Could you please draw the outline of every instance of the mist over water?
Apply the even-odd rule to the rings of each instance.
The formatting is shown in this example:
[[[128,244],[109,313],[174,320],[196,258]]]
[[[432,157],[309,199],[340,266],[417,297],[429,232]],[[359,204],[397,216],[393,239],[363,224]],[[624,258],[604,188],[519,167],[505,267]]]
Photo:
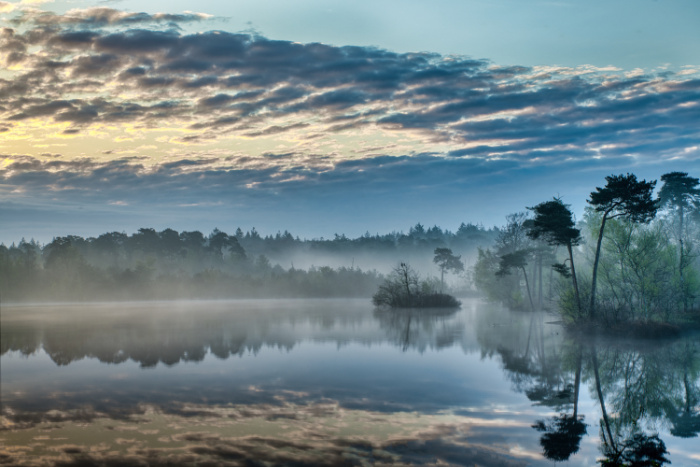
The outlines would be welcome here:
[[[30,302],[70,302],[152,300],[297,297],[371,297],[387,274],[400,262],[407,262],[426,279],[434,281],[443,276],[434,261],[434,249],[448,245],[471,266],[475,261],[478,247],[491,241],[499,230],[464,224],[454,233],[435,226],[430,228],[417,224],[406,233],[369,234],[356,238],[337,235],[332,239],[300,239],[287,232],[262,236],[254,228],[245,233],[239,229],[232,235],[217,229],[206,235],[198,231],[157,230],[144,227],[131,234],[112,232],[86,238],[75,235],[56,237],[48,245],[23,240],[8,247],[0,243],[0,295],[5,303]],[[463,274],[446,274],[445,283],[465,290],[471,287]]]
[[[3,430],[0,434],[3,458],[19,464],[101,462],[211,462],[235,465],[254,460],[280,465],[298,462],[322,465],[376,463],[421,465],[439,459],[452,465],[550,465],[553,452],[545,449],[558,420],[570,420],[574,413],[586,429],[569,444],[569,465],[592,465],[603,456],[601,432],[610,428],[618,448],[639,432],[649,438],[656,434],[665,443],[674,466],[697,463],[698,405],[700,386],[697,336],[665,342],[617,342],[601,339],[593,343],[567,335],[551,315],[513,312],[478,300],[465,299],[460,310],[395,310],[374,308],[367,300],[299,299],[21,306],[3,307],[1,315]],[[609,423],[604,422],[596,388],[600,387]]]

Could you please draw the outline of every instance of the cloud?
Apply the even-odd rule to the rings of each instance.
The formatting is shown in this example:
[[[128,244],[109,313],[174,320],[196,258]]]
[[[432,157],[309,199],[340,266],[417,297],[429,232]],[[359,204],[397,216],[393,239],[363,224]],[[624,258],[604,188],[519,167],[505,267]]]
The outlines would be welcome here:
[[[141,407],[137,423],[127,417],[110,420],[107,429],[95,422],[101,414],[91,412],[77,413],[53,410],[54,416],[45,418],[54,423],[54,434],[61,435],[62,443],[52,443],[45,437],[37,435],[33,438],[35,447],[41,448],[42,456],[32,459],[38,462],[74,466],[89,464],[129,465],[138,464],[174,465],[198,463],[234,466],[266,464],[275,465],[312,465],[325,466],[379,464],[384,465],[432,465],[436,463],[452,465],[499,465],[511,467],[541,463],[541,456],[533,453],[515,452],[507,446],[507,441],[521,442],[529,441],[526,430],[531,431],[527,423],[517,432],[494,434],[489,428],[491,422],[470,417],[457,417],[448,414],[427,416],[412,412],[391,414],[360,410],[341,410],[336,401],[327,400],[321,403],[305,404],[288,403],[217,406],[188,405],[180,410],[162,412],[150,406]],[[72,421],[86,425],[99,434],[104,449],[97,449],[69,433]],[[11,443],[2,454],[8,462],[23,463],[27,461],[26,453]],[[28,436],[39,432],[29,422],[22,429]],[[261,423],[278,433],[273,436],[259,429]],[[372,431],[362,430],[362,426],[373,426]]]
[[[59,14],[29,9],[10,11],[10,23],[0,31],[0,58],[6,70],[0,79],[0,130],[7,155],[32,157],[34,162],[17,162],[3,168],[3,193],[50,193],[72,199],[93,189],[96,197],[109,201],[122,198],[116,188],[135,195],[124,201],[136,207],[139,196],[186,205],[223,199],[277,199],[280,193],[317,198],[322,189],[346,195],[358,187],[396,199],[391,190],[430,190],[436,198],[442,185],[457,193],[459,183],[478,183],[532,170],[602,169],[652,167],[664,160],[697,165],[700,153],[686,150],[700,145],[700,79],[694,67],[678,72],[625,72],[616,68],[570,67],[502,67],[485,60],[428,53],[398,53],[373,47],[346,46],[274,40],[259,35],[206,29],[197,33],[184,32],[178,25],[206,24],[207,16],[197,13],[167,14],[130,13],[102,6]],[[79,161],[82,166],[54,165],[40,154],[60,143],[64,161]],[[186,199],[183,188],[192,183],[199,200]],[[119,153],[146,157],[142,159],[115,159]],[[191,161],[217,159],[202,166]]]
[[[51,12],[39,10],[25,10],[14,22],[18,24],[32,24],[42,26],[64,25],[69,26],[94,27],[163,23],[175,26],[180,23],[198,22],[210,19],[212,16],[208,14],[188,12],[181,14],[158,13],[152,14],[141,12],[126,12],[106,7],[94,7],[90,8],[70,10],[63,14],[56,14]],[[44,3],[44,0],[23,0],[21,4],[35,4]]]
[[[445,155],[485,158],[496,157],[528,162],[571,149],[569,157],[617,157],[622,151],[651,160],[659,153],[688,157],[683,148],[697,144],[700,130],[690,122],[697,116],[700,82],[693,73],[661,76],[617,73],[614,69],[500,67],[483,60],[426,53],[397,53],[369,47],[338,47],[315,43],[304,44],[218,30],[186,35],[174,29],[144,29],[142,25],[168,21],[178,23],[204,19],[200,13],[183,15],[128,13],[108,8],[95,8],[58,15],[44,12],[16,18],[27,30],[5,29],[3,36],[6,64],[22,63],[22,71],[0,82],[0,115],[6,122],[38,118],[87,126],[128,119],[142,129],[161,127],[190,129],[188,135],[172,134],[171,143],[210,144],[232,138],[276,138],[292,150],[302,132],[309,141],[299,154],[311,154],[335,146],[341,155],[350,149],[331,135],[341,133],[351,138],[393,139],[404,143],[393,148],[391,155],[430,151],[437,142]],[[40,47],[41,59],[26,55],[27,47]],[[173,106],[155,108],[166,94]],[[116,24],[127,29],[102,29]],[[8,132],[23,131],[17,125]]]
[[[10,2],[0,1],[0,13],[8,13],[14,11],[16,7],[16,4]]]

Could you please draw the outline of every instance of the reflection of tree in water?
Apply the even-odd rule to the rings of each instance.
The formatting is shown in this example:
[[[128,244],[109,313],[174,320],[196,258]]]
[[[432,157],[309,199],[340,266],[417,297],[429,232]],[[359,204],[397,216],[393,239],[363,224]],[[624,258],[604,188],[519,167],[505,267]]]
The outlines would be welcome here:
[[[581,439],[587,432],[586,424],[580,418],[562,413],[558,416],[551,417],[549,423],[539,419],[533,426],[537,431],[544,432],[540,439],[540,443],[543,449],[543,453],[546,458],[556,461],[563,461],[568,460],[571,455],[578,452]]]
[[[607,466],[630,465],[662,465],[668,462],[665,444],[656,431],[660,424],[672,426],[671,434],[675,436],[688,437],[698,436],[696,408],[692,404],[696,401],[698,374],[697,343],[689,339],[664,345],[649,344],[632,349],[613,346],[593,348],[590,352],[595,386],[603,418],[601,422],[601,451],[605,457],[600,463]]]
[[[537,405],[545,406],[560,410],[573,402],[574,382],[569,372],[565,371],[563,356],[567,354],[562,351],[562,339],[557,333],[560,329],[544,323],[545,315],[538,313],[504,314],[497,311],[478,323],[478,339],[482,346],[482,356],[498,356],[508,378],[517,392],[522,392]]]
[[[600,384],[599,399],[607,398],[615,417],[607,423],[610,449],[620,451],[626,446],[654,451],[652,444],[663,446],[662,441],[638,431],[646,426],[653,432],[658,424],[670,425],[671,435],[678,437],[696,437],[700,432],[699,396],[700,369],[699,348],[696,340],[690,338],[662,345],[650,344],[633,349],[610,346],[606,348],[591,350],[597,387]],[[636,435],[642,435],[652,440],[648,442]],[[618,444],[614,440],[622,436],[623,440]]]
[[[282,312],[270,307],[262,309],[232,309],[224,305],[182,312],[176,309],[148,307],[141,309],[99,308],[61,309],[59,315],[35,320],[3,322],[1,347],[2,355],[13,350],[28,355],[42,349],[60,367],[85,358],[95,358],[104,363],[118,364],[131,359],[145,368],[155,366],[160,363],[169,366],[182,362],[201,362],[209,352],[222,359],[248,352],[256,353],[266,345],[290,350],[300,338],[277,327],[280,322],[291,324],[292,330],[296,324],[318,326],[326,330],[341,322],[345,324],[368,318],[352,312],[343,314],[319,304],[316,308],[300,308]]]
[[[535,421],[533,428],[542,433],[540,440],[544,457],[556,461],[564,461],[578,451],[581,439],[586,433],[586,426],[578,410],[580,386],[588,383],[590,392],[599,402],[601,416],[600,425],[600,449],[604,457],[600,462],[605,465],[662,465],[668,461],[665,444],[657,432],[663,427],[670,427],[671,435],[679,437],[696,437],[700,432],[700,364],[698,340],[687,339],[664,343],[644,342],[613,343],[601,340],[593,344],[573,337],[563,339],[550,329],[538,315],[524,313],[510,318],[497,312],[482,319],[478,324],[478,337],[485,356],[498,356],[508,377],[516,391],[523,393],[536,405],[551,407],[558,415]]]
[[[700,432],[700,411],[698,407],[700,403],[700,390],[698,378],[700,359],[698,355],[698,346],[687,342],[682,346],[677,346],[674,353],[675,358],[674,365],[682,368],[680,380],[676,386],[680,385],[682,389],[675,392],[664,409],[667,416],[672,423],[671,434],[676,437],[687,438],[697,437]]]
[[[95,323],[73,323],[69,326],[53,327],[44,330],[43,349],[57,365],[66,365],[83,358],[95,358],[104,363],[121,363],[129,359],[139,362],[142,367],[152,367],[158,364],[173,365],[181,361],[202,361],[206,355],[208,347],[206,338],[197,332],[197,326],[190,327],[191,333],[185,332],[180,323],[172,321],[161,327],[154,323],[141,328],[142,323],[123,323],[115,329],[106,328]]]
[[[540,444],[543,449],[543,455],[550,460],[559,461],[563,461],[568,460],[571,455],[578,452],[581,440],[587,432],[586,424],[583,421],[584,417],[578,415],[578,403],[579,399],[582,370],[582,356],[581,349],[578,349],[576,358],[575,381],[573,387],[573,413],[569,415],[565,413],[561,413],[557,416],[551,417],[549,424],[542,420],[535,421],[533,428],[543,433],[540,439]]]
[[[409,308],[405,309],[375,308],[374,315],[379,322],[381,328],[385,330],[389,341],[398,344],[404,352],[410,348],[416,348],[422,352],[428,347],[435,348],[443,348],[452,346],[461,337],[463,330],[463,325],[459,322],[450,321],[456,313],[456,309],[449,309],[439,308],[431,309]]]
[[[580,443],[587,430],[583,417],[578,412],[578,404],[582,375],[582,355],[579,347],[570,341],[563,341],[559,333],[561,329],[545,322],[546,315],[539,313],[524,313],[516,315],[501,314],[497,312],[479,323],[479,339],[482,344],[482,356],[499,356],[504,370],[516,391],[524,393],[534,405],[549,407],[560,413],[555,416],[535,421],[533,428],[542,433],[540,441],[545,458],[557,461],[564,461],[579,450]]]
[[[627,466],[634,467],[661,466],[666,463],[670,463],[669,459],[665,457],[667,451],[664,442],[659,438],[657,434],[649,435],[639,432],[634,432],[616,442],[607,442],[604,440],[601,450],[605,457],[599,461],[603,467],[620,467]]]
[[[0,355],[4,355],[8,351],[17,351],[24,355],[31,355],[41,348],[41,334],[36,327],[24,326],[16,326],[4,325],[0,327]]]

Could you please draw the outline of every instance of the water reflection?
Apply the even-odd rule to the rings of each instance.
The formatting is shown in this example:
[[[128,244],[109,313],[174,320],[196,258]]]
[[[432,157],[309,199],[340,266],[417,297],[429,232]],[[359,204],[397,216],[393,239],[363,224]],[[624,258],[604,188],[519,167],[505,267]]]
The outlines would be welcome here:
[[[662,465],[670,460],[661,434],[682,438],[697,437],[700,432],[700,370],[699,345],[696,337],[669,341],[621,341],[598,339],[592,342],[584,336],[567,336],[557,328],[543,323],[541,315],[508,316],[504,311],[500,320],[512,320],[503,332],[483,332],[488,326],[480,327],[479,340],[486,355],[497,354],[514,390],[523,393],[536,405],[549,406],[559,414],[535,421],[532,428],[541,433],[540,443],[544,457],[556,461],[567,460],[578,451],[582,439],[588,432],[585,415],[579,413],[580,386],[587,385],[598,406],[601,465]]]
[[[697,436],[697,432],[678,430],[678,398],[685,396],[686,401],[690,401],[693,393],[697,394],[698,371],[697,364],[692,364],[697,358],[698,347],[696,341],[685,340],[664,345],[649,345],[645,348],[630,348],[610,345],[590,347],[589,351],[596,393],[601,406],[602,420],[600,432],[601,440],[601,450],[605,457],[604,465],[662,465],[668,462],[666,446],[659,436],[658,431],[662,425],[672,424],[671,434],[675,436],[681,434],[685,437]],[[687,421],[696,418],[697,407],[693,408],[686,404]],[[690,384],[691,377],[694,383]]]
[[[677,466],[699,461],[693,451],[700,429],[700,358],[697,337],[661,342],[618,342],[567,335],[548,315],[513,312],[468,300],[461,311],[419,310],[375,310],[360,300],[222,302],[183,304],[141,304],[70,307],[20,307],[3,312],[0,340],[4,431],[0,432],[0,441],[16,450],[0,453],[21,460],[22,432],[36,436],[49,427],[65,438],[68,428],[87,424],[106,433],[139,425],[139,431],[160,433],[138,449],[165,449],[169,443],[200,457],[239,464],[256,459],[268,459],[260,452],[273,446],[295,455],[278,464],[300,459],[310,451],[336,454],[311,460],[351,458],[350,465],[372,462],[419,464],[434,462],[528,465],[563,460],[579,465],[618,465],[673,462]],[[61,463],[87,453],[86,446],[47,444],[47,451],[60,452]],[[116,442],[105,433],[105,444]]]
[[[160,363],[169,366],[182,362],[196,362],[204,360],[208,353],[222,359],[256,352],[266,345],[290,350],[304,339],[334,341],[340,345],[350,342],[372,343],[389,342],[397,345],[405,351],[448,348],[461,340],[465,323],[455,319],[456,309],[416,309],[402,310],[382,309],[368,310],[365,302],[355,302],[356,307],[322,308],[323,304],[334,304],[331,300],[316,302],[316,309],[290,306],[286,303],[266,308],[254,302],[242,302],[233,311],[224,303],[201,305],[195,312],[169,308],[166,304],[146,310],[139,306],[122,309],[114,317],[111,310],[97,310],[91,315],[85,315],[90,310],[63,308],[50,311],[53,316],[45,316],[30,326],[18,320],[8,321],[2,331],[1,352],[16,351],[24,355],[31,355],[42,349],[59,366],[86,358],[95,358],[104,363],[119,364],[131,359],[144,368],[154,367]],[[357,333],[363,324],[368,334]]]
[[[309,338],[335,339],[340,343],[356,337],[345,327],[354,327],[368,321],[367,306],[346,306],[337,308],[331,300],[308,303],[301,301],[244,301],[234,304],[223,302],[203,302],[190,305],[165,303],[155,304],[131,304],[96,307],[68,306],[27,309],[31,321],[22,320],[22,316],[11,316],[3,322],[1,352],[17,351],[24,355],[31,355],[42,349],[58,365],[65,365],[87,358],[94,358],[104,363],[118,364],[130,360],[137,362],[144,368],[154,367],[160,363],[169,366],[182,362],[200,362],[210,353],[221,359],[257,352],[266,345],[290,350],[299,342]],[[358,340],[378,340],[378,335],[368,335]]]
[[[450,347],[461,338],[464,330],[463,323],[452,319],[456,313],[457,309],[401,309],[377,308],[374,312],[374,316],[378,320],[380,327],[386,331],[387,340],[401,348],[404,352],[410,348],[415,348],[422,352],[429,348],[437,349]]]

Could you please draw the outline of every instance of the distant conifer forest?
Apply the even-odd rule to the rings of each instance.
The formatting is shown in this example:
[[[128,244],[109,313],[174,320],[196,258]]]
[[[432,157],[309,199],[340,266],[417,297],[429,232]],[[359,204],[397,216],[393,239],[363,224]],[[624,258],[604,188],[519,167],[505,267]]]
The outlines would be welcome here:
[[[408,261],[431,277],[439,273],[432,261],[434,249],[445,246],[475,257],[478,247],[490,245],[499,234],[499,228],[487,229],[480,225],[462,224],[455,233],[436,227],[426,228],[419,223],[409,229],[408,233],[366,234],[357,238],[336,235],[330,239],[301,239],[286,231],[262,237],[255,229],[245,232],[238,228],[232,235],[217,229],[207,235],[197,231],[157,230],[143,227],[132,234],[113,232],[87,238],[75,235],[56,237],[48,244],[23,240],[9,246],[0,245],[0,298],[5,302],[28,301],[63,301],[283,297],[365,297],[369,299],[376,291],[386,273],[400,261]],[[466,288],[467,280],[455,280],[457,288]]]

